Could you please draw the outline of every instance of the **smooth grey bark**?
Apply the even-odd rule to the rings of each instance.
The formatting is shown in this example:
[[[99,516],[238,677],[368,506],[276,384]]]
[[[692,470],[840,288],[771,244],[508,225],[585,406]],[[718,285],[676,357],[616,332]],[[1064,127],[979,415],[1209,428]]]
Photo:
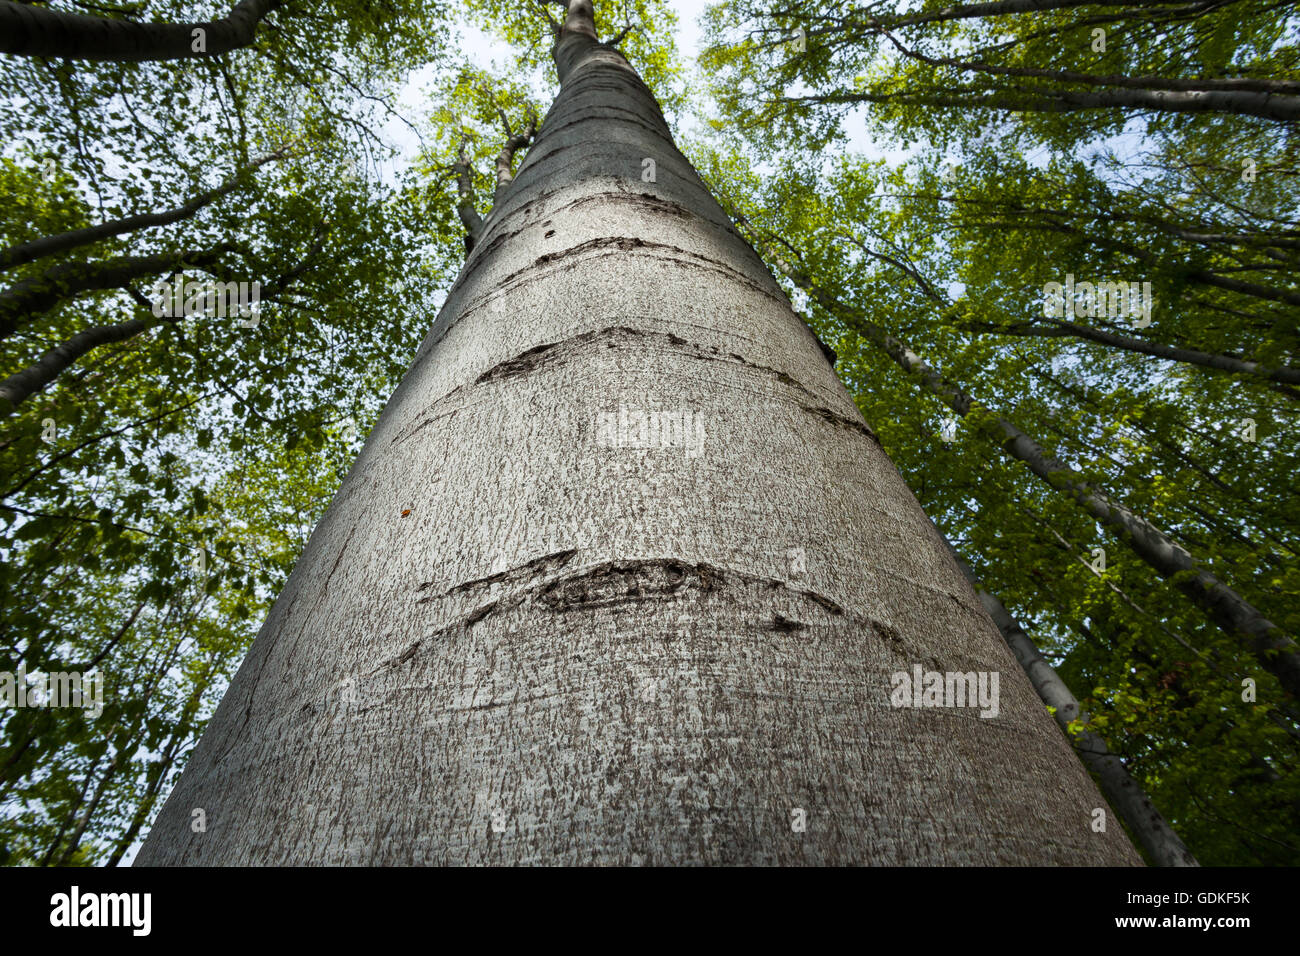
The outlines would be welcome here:
[[[429,334],[311,540],[141,849],[138,864],[820,864],[1140,864],[1120,827],[1094,833],[1092,812],[1103,799],[1051,720],[954,561],[774,280],[675,147],[654,97],[619,53],[595,41],[589,1],[574,0],[554,52],[562,88],[511,186],[491,215]],[[912,668],[1000,673],[1000,714],[983,720],[971,709],[891,707],[891,674]],[[705,428],[695,455],[670,439],[631,448],[616,427],[621,410],[682,414]]]
[[[777,254],[771,260],[789,278],[807,292],[809,296],[887,354],[919,384],[963,418],[974,413],[980,427],[988,429],[1004,452],[1025,464],[1036,477],[1069,496],[1128,545],[1140,559],[1167,578],[1225,632],[1243,642],[1269,672],[1273,673],[1287,692],[1300,697],[1300,660],[1295,641],[1248,601],[1206,569],[1186,549],[1145,518],[1113,500],[1004,417],[983,406],[958,385],[943,377],[909,346],[872,321],[861,311],[845,304],[815,284],[806,273]]]
[[[505,143],[496,158],[496,182],[493,200],[494,206],[502,201],[513,179],[513,171],[515,156],[519,150],[527,148],[536,134],[536,116],[530,112],[530,123],[528,129],[518,134],[513,131],[503,111],[499,111],[506,136]]]
[[[0,53],[86,60],[138,61],[181,59],[216,56],[251,44],[261,19],[281,5],[282,0],[239,0],[226,18],[215,21],[176,24],[135,22],[52,10],[10,0],[0,0]],[[203,50],[195,50],[194,30],[204,31]]]
[[[470,163],[465,153],[466,142],[462,140],[459,150],[457,162],[452,166],[456,176],[458,201],[456,209],[459,217],[466,230],[465,243],[467,254],[471,252],[482,233],[484,224],[475,207],[472,173]]]
[[[1085,764],[1098,778],[1104,795],[1158,866],[1189,867],[1199,865],[1182,840],[1153,805],[1142,787],[1128,772],[1121,758],[1110,752],[1104,738],[1088,729],[1072,734],[1068,725],[1075,719],[1088,720],[1077,699],[1040,651],[1019,622],[998,597],[985,589],[969,565],[954,549],[952,554],[1044,703],[1053,709],[1053,716]]]

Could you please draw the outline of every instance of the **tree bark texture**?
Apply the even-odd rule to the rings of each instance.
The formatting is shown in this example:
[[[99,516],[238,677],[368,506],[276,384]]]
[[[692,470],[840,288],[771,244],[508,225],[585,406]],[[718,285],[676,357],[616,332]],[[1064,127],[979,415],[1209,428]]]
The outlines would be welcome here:
[[[140,864],[1139,864],[1120,826],[1094,833],[1092,810],[1105,805],[947,550],[775,281],[675,147],[654,97],[623,58],[589,33],[590,3],[572,3],[555,54],[563,87],[514,180],[493,212],[423,345],[309,544],[138,856]],[[985,720],[974,709],[892,707],[891,673],[923,669],[1000,673],[1000,715]],[[636,414],[667,415],[643,435]]]

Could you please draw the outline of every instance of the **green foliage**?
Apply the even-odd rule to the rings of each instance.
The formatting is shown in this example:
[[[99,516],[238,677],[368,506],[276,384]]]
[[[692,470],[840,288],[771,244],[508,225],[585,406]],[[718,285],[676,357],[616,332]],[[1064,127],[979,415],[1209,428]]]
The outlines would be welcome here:
[[[893,4],[848,14],[813,3],[779,7],[743,0],[711,7],[709,64],[722,110],[709,141],[692,150],[705,177],[778,271],[784,261],[812,294],[808,320],[839,356],[837,370],[924,508],[992,592],[1015,612],[1085,706],[1088,727],[1104,736],[1203,864],[1293,864],[1298,860],[1300,710],[1239,638],[1220,630],[1179,590],[1076,504],[1059,481],[1043,482],[1002,449],[1003,435],[986,427],[994,413],[1014,423],[1107,495],[1161,528],[1288,634],[1300,634],[1300,513],[1296,508],[1296,388],[1264,376],[1163,359],[1131,347],[1168,346],[1280,368],[1300,367],[1294,230],[1296,168],[1293,125],[1233,112],[1190,114],[1111,107],[1076,111],[1039,110],[1030,100],[1092,86],[1055,77],[1009,77],[906,56],[894,40],[933,59],[1179,80],[1213,76],[1293,80],[1294,50],[1271,8],[1241,2],[1178,20],[1165,12],[1093,8],[907,26]],[[1150,281],[1156,305],[1149,328],[1122,316],[1070,317],[1074,325],[1120,335],[1130,346],[1087,339],[1044,316],[1044,285],[1077,279]],[[881,350],[863,323],[880,326],[977,399],[983,411],[960,419],[954,441],[943,441],[940,423],[954,412]],[[902,163],[814,151],[853,134],[859,120],[883,143],[905,149]],[[1104,56],[1077,43],[1104,15],[1110,39]],[[1014,93],[1019,112],[989,104]],[[806,52],[786,41],[804,27]],[[1095,548],[1106,549],[1105,570],[1095,570]],[[1242,695],[1247,677],[1257,685],[1253,702]],[[953,6],[925,2],[917,16]]]
[[[594,19],[597,36],[606,43],[623,36],[617,47],[636,67],[639,74],[658,98],[666,114],[677,114],[685,109],[688,101],[685,89],[686,75],[674,40],[679,18],[667,0],[619,0],[612,2],[594,2]],[[547,100],[552,99],[555,91],[555,80],[551,59],[555,26],[563,22],[565,10],[553,0],[473,0],[467,5],[472,22],[511,45],[515,53],[512,75],[541,75],[541,80],[549,88]]]
[[[102,289],[67,286],[62,301],[28,316],[0,344],[5,377],[85,330],[143,319],[148,328],[89,352],[0,420],[0,672],[86,671],[103,675],[103,713],[68,707],[6,709],[0,717],[0,861],[29,864],[119,863],[142,836],[381,407],[404,371],[429,323],[432,295],[460,266],[435,255],[439,236],[429,232],[427,187],[383,175],[393,150],[375,131],[392,112],[396,87],[415,66],[442,58],[437,4],[330,4],[310,15],[288,4],[270,17],[253,46],[214,60],[136,64],[6,60],[0,70],[0,125],[10,146],[0,161],[0,249],[119,218],[176,208],[224,184],[234,188],[177,220],[85,243],[5,270],[3,286],[12,290],[64,263],[97,263],[199,250],[213,255],[183,269],[187,279],[261,283],[258,321],[214,310],[161,321],[154,313],[152,287],[172,270],[149,269]],[[185,19],[194,9],[169,4],[149,15]]]

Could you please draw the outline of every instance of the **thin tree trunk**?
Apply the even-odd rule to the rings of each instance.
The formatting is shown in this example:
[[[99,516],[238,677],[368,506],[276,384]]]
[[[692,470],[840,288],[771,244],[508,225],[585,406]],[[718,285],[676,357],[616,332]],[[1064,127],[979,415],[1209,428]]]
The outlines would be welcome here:
[[[1099,779],[1104,795],[1157,865],[1181,867],[1198,865],[1193,855],[1152,804],[1142,787],[1128,772],[1122,760],[1111,752],[1102,736],[1087,730],[1071,734],[1069,724],[1076,719],[1088,720],[1077,699],[1001,600],[983,588],[970,566],[953,550],[958,564],[1044,703],[1053,709],[1053,716],[1086,765]]]
[[[66,866],[70,863],[78,848],[85,831],[118,771],[135,755],[135,748],[128,746],[115,748],[113,760],[100,778],[90,801],[85,803],[72,835],[56,865]],[[125,740],[134,741],[148,714],[148,706],[162,678],[170,669],[183,642],[183,638],[174,642],[158,668],[154,670],[150,682],[139,696],[141,714],[125,734]],[[122,726],[119,720],[105,734],[106,738],[113,740]],[[56,844],[46,858],[46,866]]]
[[[836,103],[900,103],[919,106],[1010,111],[1067,112],[1108,109],[1119,109],[1181,113],[1220,113],[1255,116],[1276,121],[1290,121],[1300,118],[1300,97],[1254,92],[1135,90],[1131,89],[1076,90],[1041,90],[1031,93],[952,90],[924,91],[884,94],[854,93],[789,97],[787,102]]]
[[[79,358],[100,345],[126,340],[170,319],[164,318],[132,319],[115,325],[94,327],[75,334],[66,341],[42,354],[36,362],[0,381],[0,417],[10,414],[25,400],[42,389]]]
[[[52,382],[81,357],[99,346],[127,340],[155,327],[180,320],[180,316],[150,317],[142,319],[134,319],[114,325],[94,327],[75,334],[64,342],[42,354],[36,362],[0,381],[0,419],[11,414],[19,404]],[[258,301],[270,301],[283,292],[291,282],[310,267],[311,260],[320,252],[322,228],[316,230],[317,239],[302,260],[293,268],[261,286]],[[150,305],[148,300],[133,291],[143,308]],[[189,262],[203,261],[202,256],[185,260]]]
[[[935,10],[880,18],[870,17],[860,22],[867,27],[882,27],[892,30],[905,26],[956,20],[1019,14],[1030,14],[1088,6],[1111,8],[1133,7],[1135,3],[1149,7],[1178,7],[1186,5],[1186,0],[997,0],[993,2],[966,4],[955,4]],[[817,31],[809,31],[809,35],[838,32],[838,27]],[[1136,15],[1143,11],[1131,10]],[[1117,14],[1117,19],[1125,14]]]
[[[85,60],[137,61],[180,59],[216,56],[251,44],[261,19],[281,5],[281,0],[240,0],[225,19],[214,21],[176,24],[136,22],[57,11],[9,0],[0,0],[0,53]],[[197,40],[196,31],[202,31],[202,43]]]
[[[466,230],[465,240],[466,254],[471,253],[483,231],[484,223],[475,208],[473,181],[473,172],[465,151],[466,141],[461,141],[457,162],[453,166],[457,182],[457,214]]]
[[[674,145],[654,97],[618,52],[596,41],[590,0],[573,0],[554,52],[562,89],[511,186],[491,215],[433,327],[308,546],[143,846],[139,864],[353,863],[784,864],[1134,864],[1140,860],[1118,826],[1094,833],[1091,812],[1102,799],[804,324]],[[892,676],[913,669],[1000,674],[999,715],[982,720],[972,709],[891,707]],[[631,416],[652,411],[678,417],[668,429],[638,430]]]
[[[1162,271],[1169,265],[1156,254],[1127,242],[1113,239],[1104,234],[1091,233],[1083,229],[1044,218],[1041,225],[1031,224],[1024,219],[1017,221],[986,221],[984,225],[1018,230],[1039,229],[1074,236],[1091,245],[1109,250],[1116,250],[1131,256],[1136,260]],[[1300,292],[1243,281],[1203,269],[1193,269],[1182,274],[1181,278],[1200,284],[1224,289],[1257,298],[1294,305],[1300,305]],[[1032,214],[1034,210],[1012,206],[1013,211]]]
[[[800,269],[779,256],[773,256],[774,263],[818,303],[885,352],[920,385],[962,417],[973,415],[978,427],[987,428],[1005,452],[1028,466],[1031,472],[1052,487],[1067,494],[1103,525],[1108,527],[1161,576],[1168,578],[1225,632],[1243,641],[1266,669],[1275,675],[1287,692],[1300,697],[1300,659],[1294,640],[1240,595],[1202,567],[1194,557],[1156,526],[1093,488],[1078,472],[1061,462],[1013,424],[975,401],[968,393],[939,374],[912,349],[866,317],[865,313],[846,305],[820,288]]]
[[[151,763],[149,768],[152,778],[148,780],[143,797],[137,807],[127,828],[116,840],[113,851],[104,864],[105,868],[118,866],[135,841],[140,831],[151,817],[155,803],[175,761],[178,748],[189,739],[194,729],[191,723],[199,708],[217,667],[225,661],[225,655],[214,655],[203,675],[195,681],[166,746],[162,749],[159,758]]]
[[[1280,98],[1283,110],[1300,111],[1299,85],[1288,81],[1259,80],[1252,78],[1166,78],[1153,75],[1131,76],[1112,74],[1105,75],[1027,67],[1009,67],[945,57],[931,57],[907,47],[891,36],[891,44],[906,56],[932,66],[950,66],[964,71],[1000,76],[1022,77],[1097,87],[1114,87],[1138,91],[1142,98],[1133,104],[1121,102],[1114,105],[1146,105],[1153,109],[1188,110],[1188,104],[1203,101],[1201,109],[1251,115],[1263,115],[1260,110]],[[1079,91],[1034,87],[1031,92],[1050,98],[1071,96]],[[1008,91],[1011,96],[1024,95],[1019,91]],[[1280,114],[1272,118],[1289,118]],[[1170,92],[1179,95],[1168,98]]]
[[[39,866],[50,866],[54,859],[54,855],[61,848],[66,831],[75,825],[78,819],[78,811],[84,808],[86,796],[104,755],[100,754],[92,761],[83,778],[79,793],[70,810],[63,816],[58,829],[39,862]],[[106,773],[112,773],[112,767]]]
[[[526,131],[517,134],[512,131],[503,111],[501,117],[506,135],[505,144],[496,157],[496,184],[494,194],[494,205],[501,202],[513,180],[513,164],[516,153],[529,145],[536,133],[536,115],[532,114],[530,125]]]
[[[973,331],[1013,336],[1053,338],[1057,337],[1076,338],[1094,342],[1123,350],[1226,372],[1251,376],[1273,382],[1295,385],[1300,384],[1300,368],[1282,367],[1266,367],[1254,362],[1233,357],[1163,344],[1064,321],[1057,321],[1047,326],[1021,323],[1009,326],[986,324],[971,324],[966,327]],[[1284,389],[1282,393],[1292,398],[1298,397],[1294,391]]]

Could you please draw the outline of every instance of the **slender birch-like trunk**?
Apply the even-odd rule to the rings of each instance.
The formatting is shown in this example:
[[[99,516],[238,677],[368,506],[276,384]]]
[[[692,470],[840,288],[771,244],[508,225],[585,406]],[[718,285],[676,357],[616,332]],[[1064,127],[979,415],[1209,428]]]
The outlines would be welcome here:
[[[673,143],[654,97],[619,53],[596,40],[590,0],[572,0],[554,52],[562,88],[522,166],[490,216],[431,331],[313,537],[140,852],[140,864],[634,864],[1138,864],[1121,827],[1095,828],[1101,798],[929,522],[762,261],[742,239]],[[974,707],[894,706],[895,675],[924,671],[999,675],[995,717]]]
[[[997,596],[983,588],[971,568],[953,549],[954,557],[1044,703],[1052,708],[1055,721],[1071,740],[1084,763],[1095,774],[1107,799],[1158,866],[1193,867],[1200,865],[1178,835],[1154,806],[1138,781],[1131,776],[1120,757],[1110,751],[1103,737],[1087,729],[1071,735],[1068,724],[1084,715],[1077,699],[1025,631],[1022,625]]]
[[[1024,463],[1037,478],[1063,492],[1128,545],[1139,558],[1169,580],[1227,634],[1241,642],[1291,695],[1300,695],[1300,652],[1294,639],[1208,569],[1185,548],[1149,520],[1109,497],[1011,422],[981,405],[959,385],[945,378],[909,346],[872,321],[866,312],[842,301],[812,281],[802,269],[777,256],[772,257],[782,272],[827,311],[838,316],[851,328],[886,353],[921,386],[962,417],[973,416],[977,428],[986,428],[1006,454]]]

